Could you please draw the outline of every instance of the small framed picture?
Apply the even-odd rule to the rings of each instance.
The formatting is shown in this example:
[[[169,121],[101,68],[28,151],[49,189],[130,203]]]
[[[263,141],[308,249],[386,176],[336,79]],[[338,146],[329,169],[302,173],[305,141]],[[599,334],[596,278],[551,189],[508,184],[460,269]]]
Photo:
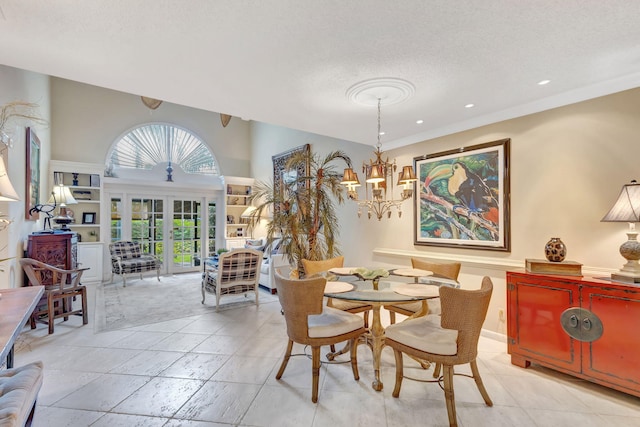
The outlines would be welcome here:
[[[100,175],[98,174],[90,174],[90,186],[93,187],[100,187]]]
[[[82,218],[82,224],[95,224],[96,222],[96,213],[94,212],[84,212]]]

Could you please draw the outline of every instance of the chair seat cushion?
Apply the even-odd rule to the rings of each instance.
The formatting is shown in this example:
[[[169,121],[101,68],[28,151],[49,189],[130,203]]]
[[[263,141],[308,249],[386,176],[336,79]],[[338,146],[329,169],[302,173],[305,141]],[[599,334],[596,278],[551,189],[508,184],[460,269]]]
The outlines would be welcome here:
[[[322,314],[308,316],[308,333],[310,338],[317,338],[335,336],[348,333],[364,327],[364,319],[357,315],[333,308],[324,306]]]
[[[455,355],[457,352],[457,342],[458,330],[445,329],[440,326],[441,317],[437,315],[428,315],[426,316],[408,320],[388,326],[385,330],[386,337],[400,343],[424,352],[441,355]]]
[[[22,426],[27,419],[36,400],[43,381],[43,366],[42,362],[35,362],[16,368],[8,369],[0,371],[0,426]]]

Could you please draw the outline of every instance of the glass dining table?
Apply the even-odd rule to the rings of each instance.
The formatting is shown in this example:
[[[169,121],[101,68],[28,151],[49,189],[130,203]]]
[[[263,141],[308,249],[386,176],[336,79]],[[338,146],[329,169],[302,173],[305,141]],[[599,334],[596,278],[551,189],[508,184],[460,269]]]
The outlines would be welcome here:
[[[422,300],[422,310],[410,317],[418,317],[427,314],[428,308],[426,300],[439,297],[439,286],[443,284],[450,285],[451,280],[437,277],[430,272],[426,272],[427,276],[418,283],[409,283],[401,280],[401,276],[415,278],[415,275],[401,274],[393,276],[394,270],[391,270],[391,277],[374,280],[364,280],[351,274],[349,269],[334,269],[329,272],[340,277],[340,281],[328,281],[324,295],[330,298],[354,302],[366,302],[372,306],[373,319],[372,324],[365,337],[373,353],[374,380],[371,387],[377,391],[383,390],[383,384],[380,378],[380,365],[381,353],[384,346],[385,335],[380,316],[380,309],[383,305],[409,303]]]

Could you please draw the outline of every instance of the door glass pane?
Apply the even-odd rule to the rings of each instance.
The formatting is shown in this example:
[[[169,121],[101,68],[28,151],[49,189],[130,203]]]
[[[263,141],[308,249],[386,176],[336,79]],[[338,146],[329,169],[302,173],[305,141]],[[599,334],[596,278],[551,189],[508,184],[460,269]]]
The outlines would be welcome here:
[[[216,252],[216,203],[211,201],[208,205],[208,256],[213,256]]]
[[[200,211],[201,203],[193,200],[173,200],[173,263],[175,267],[182,268],[194,267],[200,265],[201,245],[201,213]]]
[[[111,240],[113,242],[122,240],[122,202],[120,197],[111,197],[111,206],[110,208],[111,212],[110,218]]]
[[[132,198],[131,217],[132,240],[140,243],[142,247],[143,252],[157,255],[161,260],[163,253],[163,201],[159,199]]]

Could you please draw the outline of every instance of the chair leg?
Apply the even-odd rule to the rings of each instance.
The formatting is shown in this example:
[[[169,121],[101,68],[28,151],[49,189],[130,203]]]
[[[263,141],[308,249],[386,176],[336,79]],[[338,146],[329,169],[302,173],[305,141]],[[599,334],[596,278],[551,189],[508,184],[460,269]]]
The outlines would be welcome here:
[[[51,294],[50,294],[48,298],[48,315],[47,313],[48,319],[47,318],[48,324],[48,333],[53,335],[54,331],[54,320],[55,316],[54,301]]]
[[[319,379],[320,365],[321,367],[320,358],[320,347],[315,345],[312,349],[312,402],[317,404],[318,398]]]
[[[81,301],[82,305],[83,323],[84,325],[88,324],[87,300],[87,291],[86,287],[85,287],[81,289]]]
[[[207,279],[203,279],[203,282],[201,286],[202,299],[201,303],[204,304],[205,300],[205,287],[204,280],[206,280]]]
[[[335,353],[336,351],[335,345],[333,344],[331,344],[330,347],[330,351],[331,353]]]
[[[403,356],[402,352],[394,348],[394,353],[396,365],[396,379],[394,389],[392,393],[392,397],[398,398],[400,391],[403,378]]]
[[[157,270],[156,268],[157,279],[159,283],[160,281],[159,268]]]
[[[453,366],[449,365],[444,365],[443,368],[444,390],[445,397],[449,421],[450,427],[457,427],[457,420],[455,402],[455,396],[453,386],[453,377],[454,371]]]
[[[357,362],[357,351],[358,339],[352,339],[349,341],[350,351],[350,356],[352,369],[355,381],[359,380],[359,374]]]
[[[369,312],[368,310],[364,312],[364,325],[365,329],[368,329],[369,327]]]
[[[393,311],[389,310],[390,320],[390,324],[395,324],[396,320],[396,313]]]
[[[479,373],[476,360],[473,360],[470,364],[471,369],[473,377],[478,388],[487,406],[493,406],[492,401],[487,392]]]
[[[280,380],[284,372],[290,358],[293,346],[293,341],[289,339],[287,349],[280,367],[278,372],[276,375],[276,379]]]
[[[442,365],[441,363],[436,363],[434,367],[433,377],[435,378],[439,378],[440,377],[440,373]]]
[[[122,273],[123,286],[124,287],[126,287],[126,273]]]

